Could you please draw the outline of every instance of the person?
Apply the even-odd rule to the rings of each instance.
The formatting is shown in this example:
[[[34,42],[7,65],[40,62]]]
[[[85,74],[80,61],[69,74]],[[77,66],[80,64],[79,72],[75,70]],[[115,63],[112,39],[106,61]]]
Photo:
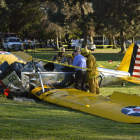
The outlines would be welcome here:
[[[82,49],[78,46],[74,49],[80,52],[80,49]]]
[[[70,53],[72,54],[66,54],[65,56],[67,59],[67,63],[70,65],[72,65],[74,58],[74,53]]]
[[[33,49],[35,53],[35,39],[31,41],[31,47],[33,53]]]
[[[25,43],[25,47],[27,53],[28,52],[29,44],[29,42],[26,38],[24,42]]]
[[[65,56],[67,59],[68,64],[71,65],[72,65],[74,58],[74,52],[70,54],[66,54]],[[80,51],[80,47],[78,45],[75,49],[75,50]]]
[[[67,58],[64,56],[65,50],[64,46],[63,48],[62,46],[60,49],[59,47],[58,54],[53,56],[51,60],[52,61],[54,61],[60,63],[66,63],[67,62]]]
[[[79,39],[76,39],[72,41],[73,50],[75,50],[75,49],[79,44]]]
[[[42,48],[42,40],[40,38],[39,43],[39,47]]]
[[[71,48],[72,39],[69,39],[68,42],[68,49],[72,49]]]
[[[75,88],[78,89],[86,91],[85,90],[85,86],[87,73],[85,69],[75,68],[76,73],[75,76]],[[83,57],[80,53],[80,51],[76,50],[74,50],[74,60],[72,64],[73,65],[79,67],[86,68],[86,61],[85,57]]]
[[[62,47],[58,50],[58,55],[53,56],[51,60],[52,61],[60,63],[63,63],[68,64],[68,60],[67,59],[64,55],[65,51],[65,49],[66,48]],[[73,74],[66,74],[63,76],[65,76],[63,80],[59,83],[56,85],[59,87],[67,87],[73,84],[74,82],[74,78]]]
[[[91,93],[98,94],[100,93],[98,82],[98,76],[99,74],[97,66],[95,57],[89,52],[91,51],[85,48],[82,48],[81,50],[81,54],[88,59],[86,61],[87,65],[87,69],[92,69],[92,71],[90,70],[87,71],[87,81],[89,85],[89,90]]]

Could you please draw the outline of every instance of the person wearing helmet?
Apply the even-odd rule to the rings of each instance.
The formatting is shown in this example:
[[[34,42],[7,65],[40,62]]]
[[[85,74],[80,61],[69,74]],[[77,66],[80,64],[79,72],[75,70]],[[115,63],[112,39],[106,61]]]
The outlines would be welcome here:
[[[75,88],[78,89],[86,91],[85,90],[86,76],[87,74],[85,69],[75,68],[76,73],[75,76]],[[81,55],[79,50],[75,50],[74,53],[74,60],[72,64],[73,65],[79,67],[86,68],[86,61],[85,57],[84,57]]]
[[[58,54],[52,57],[51,61],[54,61],[60,63],[66,63],[67,61],[66,57],[64,56],[65,50],[64,46],[63,48],[62,46],[60,49],[59,47]]]
[[[58,55],[53,56],[51,60],[52,61],[60,63],[63,63],[68,64],[68,58],[64,56],[65,50],[64,46],[63,48],[62,46],[58,51]],[[74,76],[71,74],[67,75],[66,73],[64,80],[63,80],[56,86],[61,87],[67,87],[74,83]]]
[[[65,57],[67,58],[67,62],[70,66],[73,62],[74,58],[74,53],[70,53],[72,54],[66,54]]]
[[[88,69],[92,69],[92,71],[88,70],[87,71],[87,81],[89,85],[89,91],[92,93],[99,94],[100,92],[98,82],[98,76],[99,74],[97,66],[95,57],[89,52],[91,51],[85,48],[82,48],[81,50],[81,54],[88,59],[86,61],[87,67]]]

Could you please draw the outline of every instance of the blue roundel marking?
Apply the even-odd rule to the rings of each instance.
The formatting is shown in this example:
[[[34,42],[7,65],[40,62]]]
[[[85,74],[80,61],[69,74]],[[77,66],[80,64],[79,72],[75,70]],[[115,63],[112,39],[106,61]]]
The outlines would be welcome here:
[[[130,106],[123,108],[121,111],[123,114],[131,116],[135,116],[140,117],[140,106]]]
[[[0,51],[0,54],[5,54],[7,55],[12,54],[10,52]]]

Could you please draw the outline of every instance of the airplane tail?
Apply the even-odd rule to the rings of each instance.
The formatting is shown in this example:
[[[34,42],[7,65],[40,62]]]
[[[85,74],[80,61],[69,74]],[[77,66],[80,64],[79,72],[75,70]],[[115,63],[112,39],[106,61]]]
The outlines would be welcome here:
[[[140,46],[137,44],[132,43],[129,47],[123,58],[123,59],[121,63],[117,69],[118,70],[122,71],[129,72],[131,76],[135,77],[140,78]]]

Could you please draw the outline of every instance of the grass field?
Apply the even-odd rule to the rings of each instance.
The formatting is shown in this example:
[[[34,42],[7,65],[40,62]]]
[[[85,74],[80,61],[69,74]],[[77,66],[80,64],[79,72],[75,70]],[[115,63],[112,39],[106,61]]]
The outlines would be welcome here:
[[[27,101],[23,102],[16,101],[5,98],[3,95],[0,95],[0,140],[140,140],[140,124],[129,124],[117,122],[96,116],[80,112],[70,109],[43,102],[39,100],[32,102]],[[116,69],[122,59],[124,55],[119,53],[119,49],[115,50],[111,49],[96,49],[93,53],[97,60],[97,63],[112,69]],[[140,94],[140,86],[136,84],[130,83],[126,83],[125,87],[118,85],[107,87],[100,88],[101,91],[101,95],[105,96],[109,95],[113,93],[113,91],[118,91],[130,94]],[[56,53],[50,50],[45,50],[41,49],[43,50],[37,51],[33,54],[29,49],[29,53],[33,56],[48,60]],[[115,61],[111,65],[108,61],[109,60]]]

